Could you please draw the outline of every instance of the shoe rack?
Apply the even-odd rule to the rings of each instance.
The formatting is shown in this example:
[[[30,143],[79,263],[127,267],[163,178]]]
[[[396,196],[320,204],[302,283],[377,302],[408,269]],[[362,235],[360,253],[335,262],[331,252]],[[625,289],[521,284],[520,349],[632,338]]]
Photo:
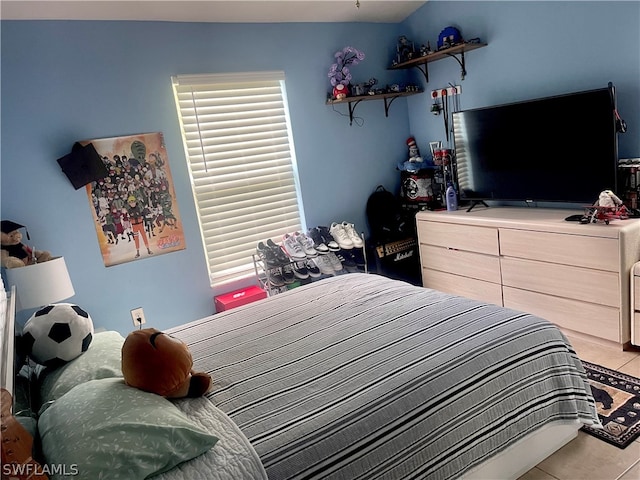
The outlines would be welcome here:
[[[360,234],[364,246],[347,250],[343,249],[334,253],[339,256],[345,252],[356,250],[363,260],[362,264],[348,267],[343,264],[342,270],[332,272],[331,274],[327,273],[322,273],[318,276],[314,277],[310,276],[303,279],[295,277],[292,282],[287,283],[280,280],[283,276],[282,271],[288,267],[293,271],[294,261],[278,266],[272,266],[268,265],[263,255],[256,253],[252,255],[255,273],[260,286],[270,296],[287,291],[293,288],[319,280],[337,275],[360,272],[361,273],[369,273],[367,254],[367,247],[365,243],[364,234]],[[313,260],[324,255],[320,254],[318,256],[307,258]]]

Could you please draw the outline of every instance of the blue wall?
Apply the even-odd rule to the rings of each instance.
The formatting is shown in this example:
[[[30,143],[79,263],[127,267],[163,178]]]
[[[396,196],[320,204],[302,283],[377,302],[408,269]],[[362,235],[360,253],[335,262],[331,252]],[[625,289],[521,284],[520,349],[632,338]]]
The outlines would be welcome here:
[[[329,85],[327,73],[336,51],[349,44],[365,52],[365,60],[352,69],[357,82],[376,76],[382,85],[402,80],[403,72],[388,72],[389,48],[395,44],[397,24],[282,24],[262,25],[117,22],[6,21],[2,23],[2,218],[25,223],[36,246],[65,257],[77,294],[71,299],[89,311],[97,325],[127,333],[132,327],[129,310],[139,306],[144,307],[148,323],[161,329],[213,313],[213,292],[209,284],[172,91],[170,77],[176,74],[285,70],[293,132],[307,223],[310,227],[345,220],[353,221],[360,230],[366,228],[364,206],[368,196],[380,182],[395,187],[397,161],[404,157],[409,126],[406,99],[395,101],[386,119],[382,100],[359,104],[356,114],[364,120],[363,127],[349,125],[346,106],[326,107],[325,100]],[[75,191],[55,161],[70,150],[76,140],[163,131],[187,240],[187,250],[106,268],[102,262],[85,189]]]
[[[283,24],[261,25],[135,22],[2,21],[1,26],[1,216],[27,225],[35,246],[65,257],[77,293],[71,300],[89,310],[96,325],[126,333],[132,329],[129,309],[143,306],[149,325],[162,329],[213,313],[212,290],[209,283],[169,77],[176,74],[285,70],[291,118],[307,223],[311,226],[343,220],[354,221],[359,229],[366,229],[364,206],[369,193],[380,183],[397,189],[396,163],[407,156],[405,138],[413,134],[424,152],[428,141],[443,139],[442,121],[428,112],[431,102],[428,94],[395,100],[386,119],[381,101],[362,102],[355,112],[365,123],[349,127],[348,120],[324,104],[328,83],[326,73],[336,50],[350,44],[364,51],[368,58],[353,69],[357,82],[376,76],[382,85],[411,79],[424,82],[414,71],[387,71],[398,36],[403,33],[418,43],[429,40],[433,46],[442,27],[452,24],[459,27],[466,38],[479,36],[490,46],[467,54],[467,79],[463,81],[462,107],[466,108],[602,86],[612,80],[618,88],[620,110],[630,130],[620,141],[621,156],[640,156],[639,32],[640,8],[638,2],[441,2],[432,0],[402,24]],[[164,132],[187,242],[186,250],[107,268],[103,265],[85,191],[75,191],[54,161],[69,151],[74,141],[156,131]],[[430,65],[429,89],[459,82],[459,64],[447,59]],[[339,113],[347,114],[346,106],[336,106]]]
[[[467,73],[465,81],[460,81],[460,66],[452,59],[445,59],[429,64],[429,84],[425,87],[428,91],[445,87],[450,83],[462,85],[461,109],[480,107],[604,87],[611,81],[616,87],[619,112],[628,124],[628,133],[619,136],[619,158],[640,157],[640,2],[520,1],[447,1],[431,0],[402,24],[405,34],[417,44],[429,42],[435,47],[440,30],[449,25],[457,27],[466,39],[478,37],[489,46],[465,54]],[[411,128],[420,146],[427,146],[429,141],[446,140],[442,117],[429,113],[430,97],[425,95],[408,99]],[[542,148],[534,145],[528,148]]]

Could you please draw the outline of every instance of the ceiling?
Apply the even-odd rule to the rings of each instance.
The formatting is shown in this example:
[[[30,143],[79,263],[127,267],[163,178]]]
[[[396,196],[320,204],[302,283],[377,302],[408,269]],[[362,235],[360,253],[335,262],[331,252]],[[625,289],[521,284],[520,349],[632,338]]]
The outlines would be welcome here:
[[[98,0],[0,0],[0,19],[7,20],[142,20],[153,21],[247,23],[296,22],[360,22],[397,23],[402,21],[423,5],[426,1],[407,0],[359,0],[360,7],[356,7],[356,0],[309,0],[305,1],[291,0],[278,1],[262,0],[116,0],[109,1]]]

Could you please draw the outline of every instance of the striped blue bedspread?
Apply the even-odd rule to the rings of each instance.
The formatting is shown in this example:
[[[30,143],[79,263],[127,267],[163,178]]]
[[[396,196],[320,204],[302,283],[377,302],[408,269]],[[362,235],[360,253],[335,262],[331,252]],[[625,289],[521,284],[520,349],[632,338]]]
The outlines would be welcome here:
[[[194,357],[194,369],[209,371],[215,382],[209,398],[240,427],[260,456],[270,480],[299,479],[453,479],[550,421],[566,420],[598,425],[595,406],[582,365],[562,333],[553,324],[531,315],[425,289],[372,274],[350,274],[330,278],[173,329],[169,332],[187,342]]]

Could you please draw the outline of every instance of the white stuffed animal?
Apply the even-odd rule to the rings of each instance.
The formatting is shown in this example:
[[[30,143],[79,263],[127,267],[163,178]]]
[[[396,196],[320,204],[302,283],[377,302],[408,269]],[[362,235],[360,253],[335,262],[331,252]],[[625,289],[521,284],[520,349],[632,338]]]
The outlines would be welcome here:
[[[623,204],[622,200],[618,197],[610,190],[605,190],[600,193],[597,203],[596,201],[595,206],[608,207],[617,207]]]

